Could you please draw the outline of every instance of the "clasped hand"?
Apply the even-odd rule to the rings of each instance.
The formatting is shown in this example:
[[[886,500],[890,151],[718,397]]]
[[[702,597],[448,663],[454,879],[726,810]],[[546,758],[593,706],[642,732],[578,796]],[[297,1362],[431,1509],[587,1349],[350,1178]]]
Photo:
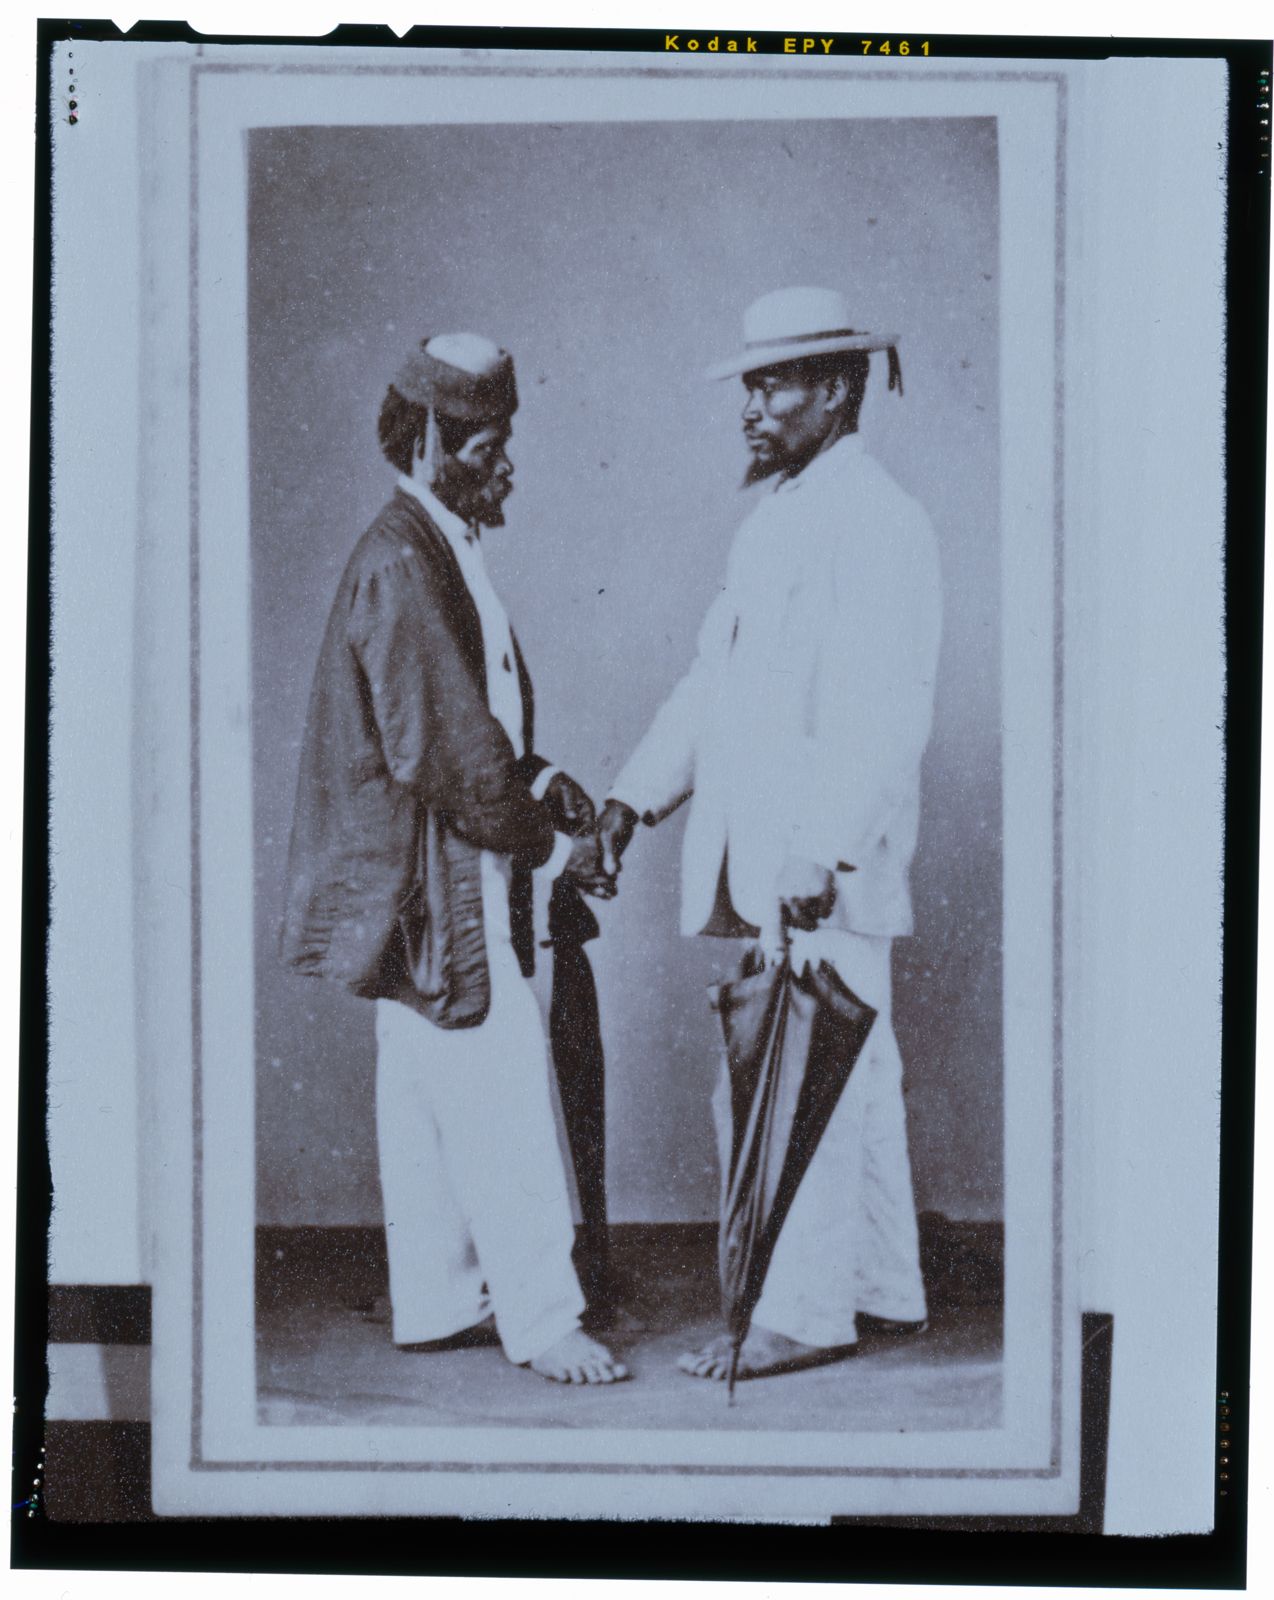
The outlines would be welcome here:
[[[584,788],[565,772],[557,771],[546,786],[543,798],[555,830],[576,838],[596,831],[596,815],[593,803]]]
[[[586,893],[600,899],[613,899],[618,891],[617,880],[604,871],[601,840],[595,830],[574,839],[570,855],[562,875]]]
[[[587,842],[582,838],[577,840],[565,873],[587,893],[606,899],[613,898],[617,893],[622,857],[631,840],[638,821],[637,814],[623,802],[612,798],[607,800],[589,843],[595,849],[586,854],[581,848]],[[573,871],[578,850],[580,858],[578,869]]]
[[[617,893],[616,873],[607,869],[594,805],[585,790],[567,774],[558,772],[550,781],[544,796],[555,830],[569,835],[574,842],[562,875],[586,893],[600,899],[612,899]]]
[[[803,931],[812,931],[818,923],[829,916],[834,906],[837,892],[835,877],[831,871],[806,858],[793,856],[788,858],[776,881],[776,893],[784,925]]]

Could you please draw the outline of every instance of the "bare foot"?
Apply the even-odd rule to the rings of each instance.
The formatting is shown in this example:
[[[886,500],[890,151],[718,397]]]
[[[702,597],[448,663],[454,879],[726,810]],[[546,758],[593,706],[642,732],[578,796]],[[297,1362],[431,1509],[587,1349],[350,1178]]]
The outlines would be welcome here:
[[[841,1359],[852,1352],[853,1346],[820,1347],[807,1345],[763,1328],[753,1327],[746,1336],[741,1349],[737,1375],[740,1380],[791,1372]],[[725,1381],[729,1375],[733,1342],[729,1335],[719,1335],[697,1350],[686,1352],[678,1360],[678,1369],[692,1376],[719,1381]]]
[[[627,1379],[630,1375],[626,1366],[615,1358],[607,1348],[591,1338],[577,1327],[557,1341],[546,1350],[526,1364],[540,1375],[556,1382],[601,1385],[607,1385]]]

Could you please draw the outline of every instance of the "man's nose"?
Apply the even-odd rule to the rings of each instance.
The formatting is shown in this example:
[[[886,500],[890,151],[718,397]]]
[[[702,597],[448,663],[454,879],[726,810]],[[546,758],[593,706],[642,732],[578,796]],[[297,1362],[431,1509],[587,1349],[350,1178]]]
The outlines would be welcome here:
[[[745,422],[761,420],[762,412],[758,396],[754,393],[749,393],[742,414],[742,418]]]

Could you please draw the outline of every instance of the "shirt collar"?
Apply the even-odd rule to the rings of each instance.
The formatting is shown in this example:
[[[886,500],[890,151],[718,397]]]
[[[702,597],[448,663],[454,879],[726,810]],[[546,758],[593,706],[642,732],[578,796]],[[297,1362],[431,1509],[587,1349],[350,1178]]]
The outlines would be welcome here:
[[[795,491],[812,480],[817,483],[827,476],[844,470],[864,456],[865,448],[861,434],[855,432],[844,435],[826,450],[815,456],[802,471],[793,477],[779,479],[775,486],[775,493],[789,493]]]
[[[406,474],[400,474],[398,481],[400,488],[415,498],[443,533],[454,550],[477,547],[478,541],[476,534],[462,519],[442,503],[424,483]]]

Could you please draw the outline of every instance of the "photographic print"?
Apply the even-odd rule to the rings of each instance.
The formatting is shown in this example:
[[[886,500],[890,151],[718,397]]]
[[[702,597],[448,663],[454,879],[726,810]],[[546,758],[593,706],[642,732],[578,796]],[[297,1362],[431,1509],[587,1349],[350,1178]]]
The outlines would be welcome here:
[[[1182,192],[1206,192],[1224,136],[1222,64],[743,55],[717,50],[593,51],[56,45],[54,74],[104,86],[121,112],[95,155],[77,125],[55,130],[54,516],[68,554],[105,479],[129,671],[103,682],[84,633],[109,575],[55,582],[54,685],[96,687],[53,719],[54,860],[90,837],[71,748],[120,757],[96,816],[117,842],[53,893],[50,1080],[115,1015],[130,1059],[129,1174],[93,1268],[75,1220],[98,1192],[102,1120],[52,1113],[53,1282],[150,1284],[152,1506],[161,1516],[430,1516],[815,1522],[833,1518],[1076,1517],[1099,1450],[1112,1532],[1203,1532],[1212,1526],[1219,1025],[1222,515],[1220,198],[1181,249],[1160,154],[1144,172],[1142,250],[1180,268],[1149,285],[1108,247],[1125,233],[1128,175],[1161,132],[1123,122],[1174,85]],[[82,451],[75,337],[95,316],[73,250],[106,172],[127,175],[106,281],[123,314],[97,332],[92,364],[119,373],[116,462]],[[1194,1443],[1156,1477],[1144,1416],[1183,1358],[1157,1344],[1168,1300],[1198,1359],[1171,1428]],[[78,992],[79,903],[97,884],[115,947]],[[1192,428],[1165,470],[1158,409],[1184,373]],[[1176,821],[1194,841],[1171,889],[1146,863]],[[52,1344],[52,1395],[70,1395],[77,1367]],[[1192,310],[1166,356],[1145,328]],[[1177,1247],[1150,1265],[1148,1229]]]

